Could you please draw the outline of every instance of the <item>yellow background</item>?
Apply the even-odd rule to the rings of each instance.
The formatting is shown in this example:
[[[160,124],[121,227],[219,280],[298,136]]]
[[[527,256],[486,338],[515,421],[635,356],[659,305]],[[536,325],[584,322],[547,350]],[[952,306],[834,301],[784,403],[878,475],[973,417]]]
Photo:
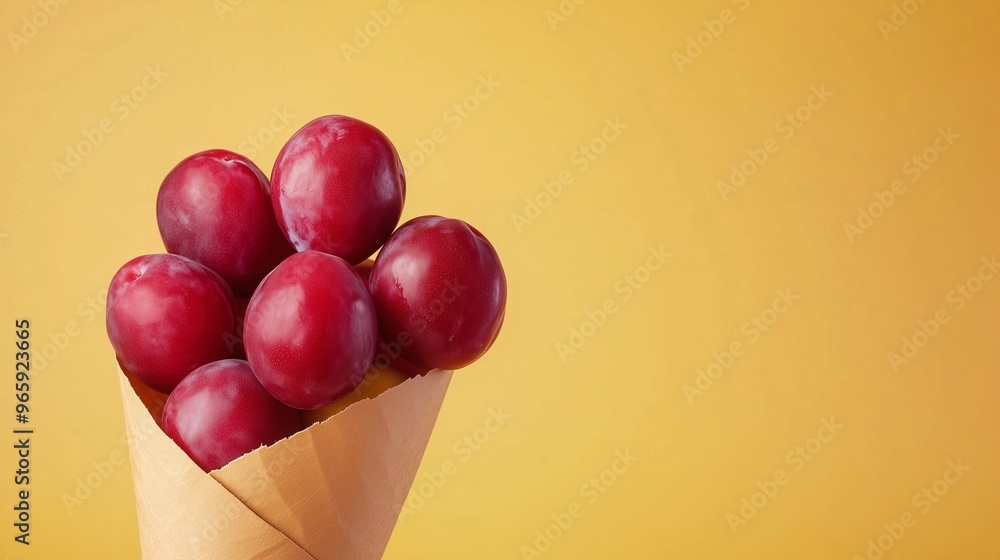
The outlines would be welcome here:
[[[37,352],[72,322],[80,329],[32,381],[32,546],[13,544],[14,455],[9,434],[0,449],[0,550],[12,559],[139,557],[131,477],[127,462],[101,477],[101,463],[127,451],[118,385],[101,316],[87,323],[86,307],[127,258],[160,250],[154,212],[155,191],[166,172],[185,155],[215,146],[245,151],[268,173],[280,146],[295,129],[317,115],[342,112],[374,123],[392,139],[405,159],[440,127],[446,138],[409,173],[405,218],[432,213],[464,218],[488,235],[503,258],[510,287],[505,329],[489,356],[456,375],[417,480],[454,460],[458,470],[396,528],[385,558],[522,558],[556,516],[578,501],[585,512],[540,555],[545,558],[851,559],[908,511],[917,520],[883,557],[995,559],[1000,555],[1000,456],[997,347],[1000,278],[989,282],[959,311],[948,295],[1000,249],[996,178],[1000,6],[995,2],[929,0],[886,38],[878,23],[893,17],[893,0],[821,2],[710,1],[564,3],[565,20],[554,19],[560,0],[499,2],[409,1],[353,56],[343,50],[388,2],[242,2],[222,12],[218,2],[69,2],[17,50],[9,42],[41,8],[33,0],[15,0],[0,7],[3,130],[0,134],[2,321],[28,316]],[[723,201],[717,185],[770,137],[779,147],[745,184]],[[894,368],[887,357],[941,308],[950,318],[907,364]],[[907,190],[852,243],[843,229],[898,178]],[[106,117],[115,129],[60,181],[52,166]],[[556,348],[610,297],[618,308],[582,347],[562,360]],[[565,169],[574,179],[531,224],[518,231],[512,218]],[[692,403],[683,390],[734,341],[745,352]],[[788,482],[745,524],[732,531],[729,517],[781,468]],[[971,469],[924,513],[911,498],[942,477],[951,459]],[[645,263],[649,249],[662,246],[672,256],[627,300],[615,287]],[[580,489],[626,451],[638,459],[592,504]],[[933,144],[939,127],[960,135],[915,182],[902,166]],[[799,471],[788,457],[831,417],[844,426]],[[779,288],[800,298],[754,341],[743,324],[769,309]],[[585,170],[572,155],[601,134],[607,118],[628,126]],[[788,139],[776,127],[824,85],[833,95]],[[491,77],[499,84],[455,130],[447,112]],[[679,69],[676,57],[727,8],[729,24]],[[511,418],[472,454],[460,443],[483,426],[493,408]],[[141,84],[150,66],[168,74],[126,115],[118,99]],[[0,395],[1,426],[14,427],[12,374]],[[70,512],[63,501],[89,476],[101,484]],[[276,109],[294,116],[275,133],[263,133]],[[259,150],[244,142],[258,135],[273,139]]]

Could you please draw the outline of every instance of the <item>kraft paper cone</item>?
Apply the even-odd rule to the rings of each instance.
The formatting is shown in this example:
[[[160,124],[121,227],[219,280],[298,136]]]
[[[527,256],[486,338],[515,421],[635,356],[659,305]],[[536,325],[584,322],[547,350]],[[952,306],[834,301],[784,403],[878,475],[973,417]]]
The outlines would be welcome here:
[[[205,473],[162,431],[153,415],[161,411],[139,380],[131,379],[119,370],[135,489],[143,559],[238,560],[275,560],[380,559],[414,479],[453,373],[449,371],[433,371],[424,376],[410,379],[372,399],[360,401],[340,413],[271,446],[260,448],[211,473]]]

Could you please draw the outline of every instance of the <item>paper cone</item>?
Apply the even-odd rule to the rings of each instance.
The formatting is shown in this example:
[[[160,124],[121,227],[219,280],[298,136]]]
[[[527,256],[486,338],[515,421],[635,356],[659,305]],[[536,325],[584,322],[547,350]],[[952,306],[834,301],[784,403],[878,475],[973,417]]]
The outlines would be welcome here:
[[[143,559],[238,560],[376,559],[381,558],[418,468],[452,376],[452,371],[433,371],[422,377],[412,378],[373,399],[358,402],[337,415],[267,447],[260,448],[211,473],[204,473],[158,426],[157,410],[138,396],[148,394],[145,387],[119,370],[136,496]]]

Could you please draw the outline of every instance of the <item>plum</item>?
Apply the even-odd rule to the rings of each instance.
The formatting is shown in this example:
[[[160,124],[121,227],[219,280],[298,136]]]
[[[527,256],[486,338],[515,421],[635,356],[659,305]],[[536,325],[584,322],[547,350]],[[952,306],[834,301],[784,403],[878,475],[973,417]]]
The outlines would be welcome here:
[[[385,341],[399,341],[401,357],[407,362],[420,368],[458,369],[472,363],[489,349],[497,337],[504,319],[507,292],[505,274],[495,249],[479,231],[463,221],[436,216],[424,216],[410,220],[393,233],[376,258],[369,284],[376,309],[380,333]]]
[[[279,226],[298,251],[310,249],[321,251],[340,257],[353,265],[361,262],[374,253],[390,235],[400,219],[405,197],[405,177],[401,162],[393,145],[385,135],[372,125],[347,116],[331,115],[314,119],[295,133],[283,147],[276,159],[271,176],[271,200]]]
[[[221,468],[233,460],[262,446],[270,445],[299,431],[302,425],[300,412],[279,402],[265,390],[254,375],[249,364],[244,360],[226,359],[204,365],[191,372],[170,394],[164,407],[162,420],[164,432],[170,437],[206,472]]]
[[[267,179],[256,165],[244,156],[223,149],[215,149],[197,153],[181,161],[168,174],[160,186],[156,206],[157,222],[166,250],[192,259],[210,268],[223,277],[237,295],[249,297],[264,276],[294,251],[278,226],[273,213]]]
[[[198,366],[230,356],[227,343],[234,333],[234,297],[229,287],[218,274],[196,262],[180,256],[168,254],[138,256],[122,266],[113,278],[109,287],[106,308],[106,322],[108,335],[122,365],[144,383],[156,391],[168,393],[187,375]]]
[[[281,402],[298,409],[314,409],[330,403],[354,389],[372,363],[377,339],[376,315],[371,297],[358,275],[345,260],[322,252],[307,250],[289,257],[265,278],[251,299],[246,314],[243,333],[247,357],[261,384]]]

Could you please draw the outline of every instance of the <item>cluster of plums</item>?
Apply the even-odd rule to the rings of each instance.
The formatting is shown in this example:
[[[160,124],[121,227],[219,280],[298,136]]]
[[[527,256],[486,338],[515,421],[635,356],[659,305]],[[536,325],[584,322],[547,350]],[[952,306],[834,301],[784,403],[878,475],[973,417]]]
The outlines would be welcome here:
[[[395,383],[437,369],[457,369],[472,363],[490,348],[502,326],[506,301],[506,280],[496,250],[480,232],[463,221],[435,216],[416,217],[396,229],[404,204],[406,183],[401,162],[393,145],[381,131],[365,122],[345,116],[323,116],[308,123],[290,138],[276,158],[270,181],[253,162],[241,155],[221,149],[200,152],[181,161],[163,180],[156,202],[157,222],[167,253],[140,256],[124,264],[111,281],[107,301],[107,331],[123,371],[155,391],[167,394],[162,417],[163,430],[205,471],[214,470],[263,445],[269,445]]]

